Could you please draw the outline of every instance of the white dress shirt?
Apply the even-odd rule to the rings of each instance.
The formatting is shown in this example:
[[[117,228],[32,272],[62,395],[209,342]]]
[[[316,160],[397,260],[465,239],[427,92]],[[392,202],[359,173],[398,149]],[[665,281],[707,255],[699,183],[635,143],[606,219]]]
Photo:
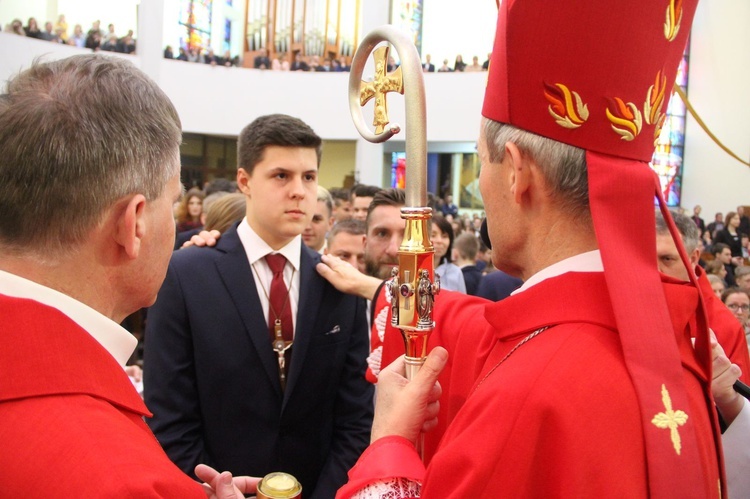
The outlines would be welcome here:
[[[245,217],[237,228],[238,235],[247,255],[266,321],[268,322],[270,310],[268,294],[270,290],[273,274],[265,259],[267,254],[281,254],[287,258],[283,275],[285,283],[289,292],[289,298],[287,306],[290,306],[293,324],[293,331],[296,331],[296,320],[299,300],[300,280],[301,236],[296,236],[286,245],[275,252],[249,225]],[[276,311],[279,315],[282,311]]]
[[[541,270],[526,280],[522,286],[510,294],[513,295],[520,293],[545,280],[554,277],[570,272],[603,272],[603,265],[599,249],[583,253],[564,259]]]
[[[0,270],[0,294],[17,298],[29,299],[59,310],[85,330],[123,366],[131,356],[137,345],[137,339],[126,330],[103,314],[65,294],[16,275]]]

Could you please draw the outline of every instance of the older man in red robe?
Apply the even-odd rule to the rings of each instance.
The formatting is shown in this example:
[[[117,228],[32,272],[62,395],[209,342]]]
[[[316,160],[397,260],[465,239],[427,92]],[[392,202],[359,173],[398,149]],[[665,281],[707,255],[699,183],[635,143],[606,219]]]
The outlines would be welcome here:
[[[122,367],[135,348],[136,340],[118,324],[131,313],[153,303],[164,276],[174,240],[173,203],[181,196],[179,148],[182,138],[179,118],[173,105],[155,83],[126,60],[92,55],[36,64],[12,79],[0,99],[0,264],[0,329],[3,342],[0,354],[0,495],[7,497],[243,497],[227,472],[221,475],[205,467],[195,471],[215,488],[206,489],[183,473],[168,458],[142,418],[150,414]],[[236,482],[244,492],[254,491],[257,480],[241,479]]]
[[[350,483],[339,491],[339,497],[565,497],[719,497],[724,490],[718,427],[710,395],[711,357],[705,311],[693,271],[690,286],[660,280],[656,265],[653,200],[661,191],[647,164],[664,121],[667,101],[697,2],[651,1],[620,3],[526,0],[508,0],[501,4],[478,148],[482,165],[480,178],[495,266],[526,281],[515,295],[494,305],[442,293],[435,302],[436,340],[451,352],[450,364],[444,348],[435,348],[414,380],[406,384],[401,360],[381,372],[371,445],[350,473]],[[439,409],[445,431],[426,469],[414,447],[419,431],[433,426]],[[445,389],[438,410],[436,380],[439,374]],[[684,249],[678,242],[683,265],[689,265]],[[673,238],[680,237],[668,218]]]

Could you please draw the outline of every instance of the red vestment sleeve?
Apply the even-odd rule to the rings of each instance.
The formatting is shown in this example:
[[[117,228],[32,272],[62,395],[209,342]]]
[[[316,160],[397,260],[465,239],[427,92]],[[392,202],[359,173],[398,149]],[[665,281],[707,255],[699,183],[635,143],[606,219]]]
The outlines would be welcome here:
[[[391,478],[405,478],[422,484],[425,468],[418,455],[413,444],[404,438],[396,436],[389,436],[377,440],[367,448],[353,468],[348,472],[349,482],[337,491],[336,499],[346,499],[365,487],[369,484]]]

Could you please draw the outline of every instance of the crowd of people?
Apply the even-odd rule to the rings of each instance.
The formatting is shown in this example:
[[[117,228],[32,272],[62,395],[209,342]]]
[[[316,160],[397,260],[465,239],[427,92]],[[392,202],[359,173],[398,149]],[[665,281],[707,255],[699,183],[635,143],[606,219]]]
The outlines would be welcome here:
[[[462,55],[457,55],[452,67],[448,59],[444,59],[442,65],[436,69],[435,65],[432,62],[431,55],[427,54],[422,65],[424,72],[475,72],[488,71],[491,53],[489,53],[486,60],[480,64],[478,56],[473,56],[471,64],[464,63]]]
[[[56,22],[46,21],[42,30],[34,17],[29,18],[26,25],[19,19],[15,19],[4,27],[4,31],[47,41],[89,49],[132,54],[136,53],[136,41],[133,36],[133,30],[129,30],[124,36],[118,36],[114,24],[109,24],[106,30],[101,29],[99,20],[93,22],[88,31],[84,32],[81,24],[76,24],[71,34],[64,14],[60,14]],[[322,57],[318,55],[304,55],[299,52],[289,53],[279,53],[270,58],[267,49],[261,49],[259,54],[253,60],[252,68],[286,71],[333,72],[348,72],[350,68],[350,57]],[[218,56],[211,47],[191,46],[177,47],[177,53],[171,45],[164,47],[163,58],[218,66],[236,67],[241,65],[241,59],[239,55],[232,56],[229,50]],[[487,71],[491,54],[480,65],[478,56],[473,56],[471,64],[465,63],[461,55],[457,55],[453,65],[445,58],[442,65],[437,67],[432,63],[431,55],[427,54],[422,65],[424,72],[476,72]],[[392,55],[387,64],[388,71],[394,71],[400,64]]]
[[[498,301],[505,298],[522,285],[522,281],[497,270],[492,263],[491,253],[480,235],[484,213],[472,212],[460,212],[450,193],[440,198],[430,194],[430,206],[434,211],[431,238],[435,246],[435,271],[441,276],[443,288]],[[742,324],[750,346],[750,234],[750,220],[742,206],[725,214],[716,212],[714,219],[707,225],[701,217],[701,206],[696,206],[691,217],[686,216],[683,209],[678,208],[672,215],[678,220],[689,219],[696,227],[697,233],[690,232],[686,242],[689,252],[693,249],[698,253],[697,263],[705,272],[714,292]],[[322,196],[316,219],[304,230],[303,241],[312,249],[324,253],[329,251],[328,234],[337,233],[336,223],[353,218],[365,223],[371,201],[382,188],[359,184],[350,189],[334,188],[329,192],[321,188]],[[181,247],[204,228],[207,215],[214,199],[236,190],[236,185],[227,180],[217,179],[203,189],[191,188],[175,207],[177,234],[175,249]],[[342,257],[365,272],[364,244],[355,251],[340,252],[337,245],[333,244],[333,254]],[[489,280],[493,285],[482,285],[484,275],[499,272]],[[370,270],[380,269],[371,256]],[[242,214],[238,209],[235,220],[227,221],[228,224],[241,219]],[[393,249],[389,261],[394,262]],[[371,275],[379,276],[377,271]]]
[[[163,55],[165,59],[171,59],[189,62],[208,64],[214,66],[222,66],[231,67],[240,65],[240,61],[239,56],[232,56],[230,51],[228,50],[221,56],[216,55],[211,47],[206,50],[199,46],[180,47],[177,55],[175,55],[172,46],[166,46]]]
[[[463,216],[448,194],[430,204],[435,214],[428,226],[434,250],[434,274],[390,284],[406,232],[404,190],[363,185],[329,191],[318,185],[323,140],[302,120],[281,113],[257,117],[238,133],[236,176],[184,191],[180,179],[181,122],[174,106],[158,85],[126,59],[89,54],[33,64],[10,81],[0,100],[1,155],[0,217],[0,305],[4,345],[1,350],[0,441],[13,452],[0,453],[0,479],[5,495],[32,497],[63,496],[239,498],[273,487],[313,499],[452,497],[746,497],[750,491],[750,408],[734,386],[750,379],[750,357],[744,331],[734,312],[749,310],[747,295],[726,288],[719,300],[701,266],[701,221],[653,210],[653,174],[648,166],[658,119],[648,120],[649,132],[624,142],[603,110],[609,95],[639,95],[654,82],[652,67],[669,68],[663,85],[670,88],[697,3],[687,0],[664,15],[663,6],[644,0],[605,9],[581,8],[574,0],[502,3],[496,45],[488,78],[478,147],[486,219]],[[711,229],[711,248],[736,282],[750,277],[742,259],[742,211],[737,210]],[[137,342],[118,323],[147,307],[142,400],[123,369]],[[417,330],[430,329],[422,368],[403,357],[404,341],[394,323],[413,316],[418,311]],[[522,93],[539,81],[563,82],[546,88],[550,102],[560,93],[591,108],[580,117],[571,106],[541,107]],[[505,269],[519,280],[520,288],[496,301],[469,295]],[[491,261],[501,270],[480,269],[482,242],[492,247]],[[591,70],[574,76],[570,59],[583,60]],[[77,127],[63,126],[72,114],[80,119]],[[611,30],[614,18],[630,30]],[[601,54],[625,55],[613,63]]]
[[[118,35],[114,25],[110,22],[106,31],[101,29],[99,20],[94,21],[88,31],[84,32],[81,24],[76,24],[71,34],[64,14],[60,14],[57,20],[54,24],[50,21],[45,22],[43,30],[34,17],[30,17],[25,27],[20,19],[15,19],[9,24],[5,26],[5,31],[11,33],[60,44],[65,44],[81,48],[86,48],[96,51],[106,51],[132,54],[136,53],[136,42],[132,28],[124,35]]]
[[[738,206],[735,211],[717,212],[712,220],[707,224],[701,216],[702,208],[697,204],[689,218],[697,229],[690,239],[700,254],[699,264],[705,271],[715,293],[732,312],[742,325],[750,343],[750,237],[750,218],[746,215],[744,206]],[[688,218],[682,209],[679,216]]]

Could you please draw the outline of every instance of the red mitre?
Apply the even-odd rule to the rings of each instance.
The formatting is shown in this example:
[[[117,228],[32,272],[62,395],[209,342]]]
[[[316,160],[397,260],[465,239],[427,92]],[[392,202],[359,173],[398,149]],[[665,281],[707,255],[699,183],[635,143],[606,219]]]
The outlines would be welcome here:
[[[706,470],[702,469],[698,439],[691,417],[677,426],[680,446],[671,440],[657,416],[669,405],[675,410],[690,408],[678,349],[656,263],[653,202],[657,196],[686,266],[690,268],[679,236],[665,206],[657,179],[646,163],[651,160],[695,11],[698,0],[640,0],[616,1],[544,0],[504,0],[501,4],[482,115],[488,118],[586,150],[590,207],[626,363],[640,401],[651,497],[691,497],[705,493]],[[704,307],[699,301],[696,317],[696,355],[710,382],[710,358]],[[696,286],[693,269],[688,272]],[[721,451],[717,449],[717,460],[721,463]]]

